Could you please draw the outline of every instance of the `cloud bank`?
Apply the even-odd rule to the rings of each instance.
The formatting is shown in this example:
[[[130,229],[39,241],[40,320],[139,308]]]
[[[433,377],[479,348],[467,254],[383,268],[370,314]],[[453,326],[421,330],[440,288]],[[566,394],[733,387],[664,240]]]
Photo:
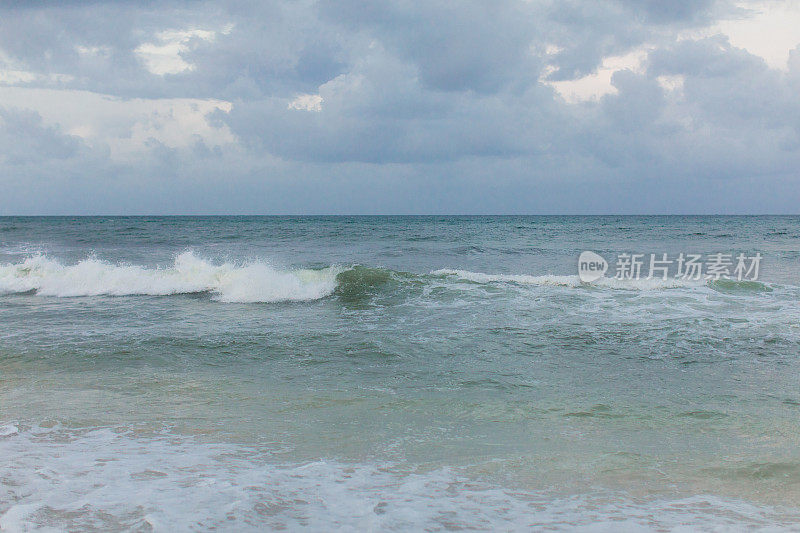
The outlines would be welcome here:
[[[380,2],[363,0],[179,2],[4,2],[0,9],[0,214],[202,213],[797,213],[800,177],[800,6],[788,1],[535,0]]]

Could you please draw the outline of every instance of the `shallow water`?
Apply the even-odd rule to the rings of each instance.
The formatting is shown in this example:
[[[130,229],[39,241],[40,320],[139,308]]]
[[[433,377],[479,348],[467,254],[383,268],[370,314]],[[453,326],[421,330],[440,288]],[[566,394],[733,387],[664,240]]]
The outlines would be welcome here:
[[[314,529],[585,528],[591,530],[703,528],[790,528],[800,521],[800,306],[800,217],[324,217],[134,218],[0,218],[0,457],[0,527],[131,529],[308,527]],[[580,283],[576,258],[587,249],[611,259],[619,253],[760,253],[764,256],[758,282],[649,280]]]

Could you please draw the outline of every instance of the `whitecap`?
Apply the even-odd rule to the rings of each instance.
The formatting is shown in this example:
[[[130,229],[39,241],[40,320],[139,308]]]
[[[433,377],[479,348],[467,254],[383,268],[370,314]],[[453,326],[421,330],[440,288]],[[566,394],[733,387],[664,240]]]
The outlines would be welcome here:
[[[177,256],[172,266],[165,268],[150,268],[138,265],[114,264],[91,257],[72,265],[65,265],[44,255],[32,256],[19,263],[0,266],[0,294],[34,292],[39,295],[56,297],[149,295],[153,296],[210,292],[216,300],[227,302],[267,302],[316,300],[332,294],[336,287],[336,276],[341,270],[335,267],[318,270],[279,270],[264,262],[252,262],[241,265],[226,263],[216,265],[202,259],[187,251]]]
[[[705,280],[687,280],[671,278],[665,279],[655,278],[651,279],[647,278],[624,280],[608,277],[601,278],[591,283],[582,282],[578,275],[560,275],[492,274],[456,269],[439,269],[430,273],[435,276],[447,276],[479,284],[498,283],[510,283],[522,285],[546,286],[581,287],[599,287],[626,290],[652,290],[685,287],[696,287],[706,285]]]

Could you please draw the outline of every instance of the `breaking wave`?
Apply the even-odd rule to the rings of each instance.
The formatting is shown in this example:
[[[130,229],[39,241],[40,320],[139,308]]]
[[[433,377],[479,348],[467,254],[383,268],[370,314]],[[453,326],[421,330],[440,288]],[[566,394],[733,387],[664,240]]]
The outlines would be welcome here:
[[[545,285],[570,287],[593,286],[612,289],[643,290],[652,290],[685,287],[694,287],[706,285],[706,281],[700,281],[676,279],[643,279],[621,280],[609,277],[605,277],[590,283],[582,282],[578,275],[539,275],[491,274],[453,269],[442,269],[431,272],[431,275],[451,277],[478,284],[497,283],[510,283],[524,285],[544,286]]]
[[[350,303],[359,303],[381,293],[390,293],[435,280],[446,280],[462,284],[507,284],[523,286],[551,286],[571,288],[591,287],[604,289],[645,291],[678,288],[708,287],[718,292],[735,293],[768,292],[772,290],[769,285],[756,282],[722,280],[707,282],[703,280],[655,279],[622,280],[606,277],[590,283],[583,283],[577,275],[492,274],[455,269],[439,269],[423,275],[358,265],[345,268],[334,266],[318,269],[279,270],[265,262],[212,264],[188,251],[176,256],[172,265],[165,267],[148,267],[121,263],[115,264],[91,257],[70,266],[41,254],[30,256],[20,263],[0,265],[0,294],[34,293],[38,295],[59,297],[148,295],[161,296],[180,294],[208,293],[216,301],[234,303],[263,303],[318,300],[332,295]]]
[[[331,295],[336,287],[336,276],[341,270],[335,267],[316,270],[305,269],[282,271],[260,261],[241,265],[227,263],[215,265],[197,257],[191,252],[184,252],[176,257],[172,266],[167,268],[149,268],[135,265],[113,264],[90,257],[73,265],[66,265],[40,254],[26,259],[22,263],[0,266],[0,294],[34,292],[39,295],[62,297],[90,296],[161,295],[211,293],[214,299],[224,302],[256,302],[311,301]]]

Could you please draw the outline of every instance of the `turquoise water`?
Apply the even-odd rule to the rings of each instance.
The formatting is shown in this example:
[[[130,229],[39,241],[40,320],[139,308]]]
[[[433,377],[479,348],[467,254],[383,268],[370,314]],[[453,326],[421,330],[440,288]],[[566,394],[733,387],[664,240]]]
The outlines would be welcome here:
[[[0,527],[123,530],[312,528],[316,529],[573,529],[606,530],[792,528],[800,519],[800,217],[123,217],[119,218],[0,218]],[[757,282],[649,280],[584,284],[577,279],[577,256],[586,249],[612,260],[618,253],[761,253],[763,258]]]

